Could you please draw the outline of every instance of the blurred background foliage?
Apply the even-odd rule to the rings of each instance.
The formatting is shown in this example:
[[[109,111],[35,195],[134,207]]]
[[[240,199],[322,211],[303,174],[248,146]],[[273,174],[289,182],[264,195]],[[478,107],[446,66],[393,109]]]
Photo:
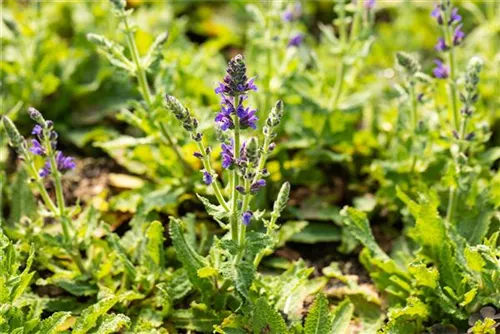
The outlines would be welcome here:
[[[173,93],[200,118],[202,128],[211,129],[219,103],[213,89],[222,77],[226,61],[237,53],[243,53],[247,59],[250,75],[256,75],[261,99],[250,102],[265,114],[276,99],[284,99],[286,106],[285,123],[279,137],[280,144],[268,166],[273,184],[268,190],[274,194],[282,180],[290,180],[293,186],[290,216],[296,219],[319,222],[338,217],[339,208],[347,203],[372,214],[376,221],[400,222],[400,202],[395,195],[395,185],[412,190],[411,175],[400,173],[385,163],[395,133],[403,126],[401,97],[396,87],[400,81],[394,63],[394,54],[401,50],[414,53],[422,63],[424,72],[430,74],[436,54],[433,48],[440,29],[429,16],[434,3],[417,1],[377,1],[372,31],[367,30],[366,42],[349,62],[338,103],[334,106],[331,102],[341,52],[325,31],[338,34],[338,16],[332,1],[308,1],[302,3],[302,14],[298,20],[283,22],[282,13],[296,2],[205,1],[136,1],[128,1],[128,8],[134,8],[135,37],[140,53],[144,55],[158,34],[168,30],[169,38],[163,50],[164,61],[148,74],[157,94]],[[34,106],[55,123],[63,144],[77,156],[98,158],[108,155],[117,162],[110,171],[139,176],[147,181],[120,177],[113,184],[124,191],[112,198],[110,208],[123,212],[135,212],[138,195],[156,190],[163,194],[171,190],[158,185],[175,183],[176,176],[167,170],[174,169],[177,162],[171,153],[151,150],[147,142],[127,142],[129,136],[139,138],[141,132],[124,121],[119,111],[140,97],[133,79],[113,68],[86,38],[87,33],[99,33],[110,39],[123,42],[115,17],[110,12],[108,2],[60,2],[4,1],[3,6],[0,112],[10,116],[28,132],[27,106]],[[478,53],[484,58],[485,66],[480,87],[481,99],[477,118],[490,126],[484,132],[484,145],[491,148],[500,144],[500,51],[500,10],[494,2],[458,1],[458,6],[464,19],[467,38],[457,54],[460,71],[464,71],[467,60]],[[447,143],[441,138],[446,118],[435,119],[436,110],[446,115],[445,85],[433,82],[437,103],[423,111],[444,152]],[[166,212],[187,211],[194,199],[191,195],[178,193],[166,202],[176,204]],[[426,184],[438,183],[443,166],[437,162],[425,170]],[[181,142],[186,159],[196,169],[200,163],[191,157],[194,147]],[[299,48],[287,47],[289,39],[299,33],[304,35],[304,42]],[[1,137],[2,166],[10,167],[4,136]],[[331,238],[323,241],[339,241],[339,230],[330,230]],[[195,188],[202,175],[198,175],[187,185]],[[266,203],[269,195],[262,191],[257,200]],[[173,127],[174,136],[180,138],[181,129]],[[322,231],[313,234],[321,241]]]

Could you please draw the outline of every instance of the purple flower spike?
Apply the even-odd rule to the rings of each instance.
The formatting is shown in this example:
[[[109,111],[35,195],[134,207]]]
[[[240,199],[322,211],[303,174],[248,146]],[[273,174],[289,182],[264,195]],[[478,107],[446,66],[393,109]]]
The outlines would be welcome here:
[[[31,152],[36,155],[43,156],[45,155],[45,150],[37,139],[32,139],[32,146],[30,149]]]
[[[442,52],[447,51],[449,48],[444,39],[443,38],[439,38],[437,43],[435,47],[436,50]]]
[[[262,179],[261,179],[257,181],[250,186],[250,192],[253,194],[257,193],[262,187],[266,186],[266,181]]]
[[[208,171],[204,170],[203,173],[203,180],[206,185],[211,185],[213,181],[213,177]]]
[[[303,34],[299,33],[298,33],[291,38],[288,43],[288,47],[299,47],[303,42],[304,38]]]
[[[230,116],[228,115],[224,112],[219,112],[221,113],[218,113],[215,119],[215,122],[218,123],[219,126],[222,131],[226,131],[226,130],[234,128],[234,124]]]
[[[436,59],[435,62],[437,66],[434,68],[433,73],[435,77],[440,79],[444,79],[448,78],[449,74],[449,70],[448,69],[441,61]]]
[[[40,125],[36,124],[38,125],[35,125],[31,133],[32,134],[38,136],[40,139],[43,134],[43,129]]]
[[[253,214],[251,210],[250,212],[249,210],[245,212],[244,212],[242,216],[242,221],[245,226],[248,226],[250,224],[252,217],[253,219]]]
[[[453,44],[456,46],[460,44],[463,40],[465,36],[465,33],[462,31],[461,30],[462,25],[458,25],[455,30],[454,33],[453,40]]]

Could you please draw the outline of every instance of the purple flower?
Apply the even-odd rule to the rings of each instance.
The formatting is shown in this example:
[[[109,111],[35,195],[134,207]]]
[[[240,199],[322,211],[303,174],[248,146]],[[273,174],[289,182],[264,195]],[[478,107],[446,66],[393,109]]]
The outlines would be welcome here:
[[[57,151],[55,156],[56,160],[57,170],[61,172],[64,172],[68,170],[74,169],[76,166],[72,157],[66,157],[59,151]],[[45,164],[45,165],[40,172],[40,177],[44,177],[50,174],[51,170],[51,165],[48,159],[47,160]]]
[[[444,39],[443,38],[439,38],[437,43],[435,47],[436,50],[442,52],[447,51],[449,48]]]
[[[375,0],[365,0],[364,3],[364,7],[369,10],[373,9],[375,5]]]
[[[458,25],[455,30],[454,33],[453,40],[453,44],[456,46],[460,44],[463,40],[465,36],[465,33],[462,31],[461,30],[462,25]]]
[[[261,179],[257,181],[250,186],[250,191],[252,194],[256,194],[259,190],[261,188],[265,186],[266,186],[266,181],[262,179]]]
[[[283,13],[282,16],[283,21],[288,22],[290,22],[299,19],[302,13],[302,6],[300,3],[296,3],[293,7],[293,9],[290,5]]]
[[[253,218],[253,214],[252,211],[248,210],[249,211],[245,211],[242,216],[242,221],[245,226],[247,226],[249,225],[252,218]]]
[[[215,122],[218,123],[219,126],[222,131],[227,131],[225,130],[230,129],[234,128],[234,124],[232,119],[230,115],[228,115],[224,112],[221,112],[217,114],[215,118]]]
[[[43,129],[40,125],[36,124],[38,125],[35,125],[31,133],[32,134],[38,136],[40,138],[42,137],[43,133]]]
[[[232,145],[228,145],[224,143],[222,145],[221,143],[222,153],[221,152],[222,160],[222,167],[226,169],[231,167],[234,163],[233,149]]]
[[[213,177],[208,171],[204,170],[203,173],[203,180],[206,185],[208,185],[212,184],[213,180]]]
[[[290,22],[294,19],[294,13],[289,9],[288,9],[283,12],[282,17],[283,21]]]
[[[256,111],[255,109],[251,110],[250,111],[250,108],[242,109],[244,108],[240,109],[242,110],[238,109],[238,116],[240,119],[240,127],[243,129],[249,128],[256,129],[256,123],[258,120],[257,116],[255,116]]]
[[[31,152],[36,155],[44,156],[45,154],[45,150],[37,139],[32,139],[32,146],[30,149]]]
[[[199,152],[194,152],[193,155],[195,157],[201,159],[203,158],[203,155]]]
[[[438,3],[432,12],[431,11],[431,15],[434,19],[435,18],[439,25],[441,25],[443,24],[443,20],[441,7]]]
[[[303,42],[304,38],[303,34],[299,33],[295,35],[289,40],[287,47],[299,47]]]
[[[437,66],[434,68],[433,73],[435,77],[440,79],[444,79],[448,78],[449,74],[449,70],[448,69],[440,60],[436,59],[435,62]]]
[[[458,9],[457,8],[453,8],[451,12],[451,15],[448,24],[450,25],[455,22],[460,22],[462,18],[458,13]]]

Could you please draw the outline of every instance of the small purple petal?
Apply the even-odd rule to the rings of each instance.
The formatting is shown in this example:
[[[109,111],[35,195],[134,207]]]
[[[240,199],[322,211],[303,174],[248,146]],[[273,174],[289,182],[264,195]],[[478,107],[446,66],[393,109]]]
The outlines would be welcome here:
[[[206,185],[208,185],[212,184],[213,180],[213,177],[208,171],[204,170],[203,173],[203,180]]]
[[[299,33],[295,35],[289,40],[287,47],[299,47],[303,42],[304,38],[303,34]]]
[[[448,69],[441,61],[436,59],[435,62],[437,66],[434,68],[433,73],[435,77],[440,79],[444,79],[448,78],[449,74],[449,70]]]
[[[37,136],[40,137],[43,135],[43,129],[40,125],[36,124],[38,125],[35,125],[31,133],[32,134]]]
[[[43,156],[45,155],[45,150],[37,139],[32,139],[32,145],[30,149],[31,152],[36,155]]]
[[[250,224],[251,220],[253,217],[253,213],[251,211],[247,211],[243,213],[242,217],[242,221],[245,226],[248,226]]]

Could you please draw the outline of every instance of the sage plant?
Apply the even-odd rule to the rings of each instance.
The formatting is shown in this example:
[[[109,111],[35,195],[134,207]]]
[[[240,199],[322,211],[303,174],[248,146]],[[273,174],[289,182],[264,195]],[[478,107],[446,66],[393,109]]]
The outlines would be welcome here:
[[[52,121],[44,119],[43,115],[37,110],[33,108],[29,108],[28,112],[32,120],[36,123],[31,133],[35,137],[30,140],[30,145],[27,141],[19,132],[15,125],[8,117],[4,116],[2,122],[5,130],[9,138],[10,144],[16,151],[23,164],[32,184],[36,187],[42,199],[48,215],[60,222],[63,234],[64,242],[64,247],[75,263],[82,274],[86,272],[78,247],[75,243],[74,233],[76,232],[73,226],[72,219],[74,212],[67,207],[64,197],[62,181],[62,175],[67,171],[75,168],[75,163],[73,158],[64,155],[57,147],[58,134],[54,129]],[[54,183],[56,201],[55,204],[44,186],[48,179]],[[36,163],[36,156],[41,156],[44,160],[43,168],[38,169]]]
[[[177,159],[188,173],[192,170],[191,166],[184,159],[179,146],[172,132],[163,121],[158,121],[156,117],[158,110],[162,108],[161,99],[158,95],[151,91],[147,73],[153,71],[162,59],[162,48],[168,40],[168,33],[164,32],[157,37],[145,55],[141,58],[134,35],[136,27],[129,19],[134,10],[126,10],[126,0],[111,0],[114,15],[121,21],[121,27],[126,39],[126,45],[130,58],[124,54],[125,47],[116,42],[110,40],[103,36],[91,33],[87,35],[88,40],[94,43],[110,62],[113,65],[119,69],[125,71],[131,76],[137,78],[138,90],[142,97],[143,101],[134,104],[135,108],[135,115],[128,110],[122,109],[121,112],[123,119],[131,125],[140,128],[147,136],[159,137],[161,145],[165,145],[172,149]]]
[[[166,95],[166,106],[183,125],[183,126],[197,146],[197,151],[193,154],[200,159],[203,165],[203,182],[212,189],[219,205],[214,205],[208,199],[197,195],[206,207],[209,214],[225,229],[229,231],[228,235],[221,240],[224,249],[229,252],[231,260],[225,263],[218,259],[218,252],[212,260],[210,265],[221,271],[224,277],[228,266],[235,266],[242,261],[242,265],[250,271],[249,276],[253,277],[254,268],[273,246],[276,241],[277,220],[285,206],[288,199],[290,188],[288,182],[282,186],[269,221],[265,220],[266,233],[251,232],[251,236],[247,234],[247,227],[253,222],[263,218],[264,213],[251,207],[251,200],[266,183],[265,179],[269,174],[265,167],[268,156],[274,148],[275,129],[279,125],[283,115],[284,106],[282,101],[278,101],[267,117],[262,132],[264,140],[261,145],[256,137],[249,137],[250,132],[257,129],[257,121],[256,110],[247,105],[249,92],[256,91],[255,78],[247,78],[245,60],[240,54],[229,61],[226,75],[215,90],[221,100],[220,110],[215,117],[215,124],[222,134],[220,138],[222,166],[225,178],[220,177],[212,165],[212,146],[205,146],[203,134],[199,131],[197,119],[174,96]],[[242,295],[246,295],[249,285],[244,289],[238,289],[240,285],[236,281],[235,285]],[[261,240],[259,248],[255,251],[256,238]],[[223,188],[228,185],[229,193],[225,195]],[[176,224],[175,218],[171,223]]]

